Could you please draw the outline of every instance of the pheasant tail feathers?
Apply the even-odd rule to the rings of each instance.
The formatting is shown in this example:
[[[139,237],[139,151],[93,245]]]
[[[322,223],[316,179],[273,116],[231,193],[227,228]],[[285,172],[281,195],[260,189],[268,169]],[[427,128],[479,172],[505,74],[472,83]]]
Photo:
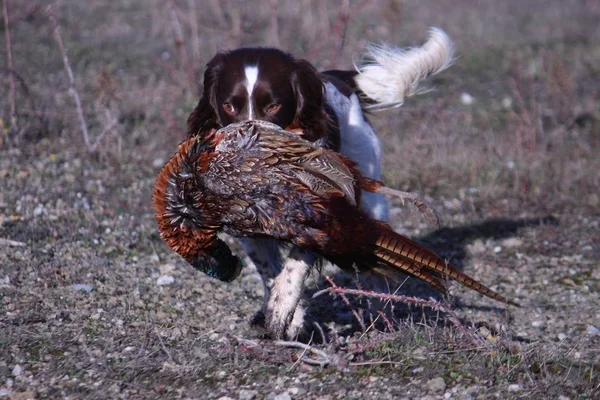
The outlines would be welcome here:
[[[438,277],[449,278],[490,298],[509,304],[518,306],[518,304],[506,298],[465,274],[461,272],[431,251],[415,242],[396,233],[382,223],[376,245],[375,256],[385,264],[397,270],[407,273],[427,282],[443,293],[448,292]],[[383,271],[384,267],[378,267],[377,272],[388,277],[392,277],[393,271]]]

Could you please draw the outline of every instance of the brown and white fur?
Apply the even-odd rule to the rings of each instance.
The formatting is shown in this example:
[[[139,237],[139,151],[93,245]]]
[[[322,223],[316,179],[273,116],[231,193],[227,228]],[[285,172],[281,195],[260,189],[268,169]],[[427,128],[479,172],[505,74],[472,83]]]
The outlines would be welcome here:
[[[265,120],[291,131],[301,132],[303,138],[340,152],[357,163],[362,174],[373,179],[381,179],[381,142],[363,113],[368,110],[391,109],[402,105],[406,97],[417,93],[420,80],[446,69],[453,61],[453,46],[447,35],[439,29],[431,28],[427,42],[423,46],[409,49],[398,49],[381,46],[369,46],[361,63],[354,71],[332,70],[320,73],[309,63],[276,49],[264,48],[245,48],[217,54],[208,64],[204,76],[203,96],[188,120],[188,136],[204,135],[214,129],[245,120]],[[285,337],[294,338],[303,326],[304,310],[299,303],[303,282],[318,258],[313,254],[293,247],[286,257],[282,257],[282,244],[272,239],[243,239],[241,243],[263,279],[265,298],[259,317],[266,315],[272,320],[266,320],[267,327],[286,326]],[[361,207],[374,219],[386,221],[388,217],[388,203],[381,194],[363,193]],[[295,296],[276,296],[291,291]],[[289,299],[289,301],[272,301],[276,297]]]

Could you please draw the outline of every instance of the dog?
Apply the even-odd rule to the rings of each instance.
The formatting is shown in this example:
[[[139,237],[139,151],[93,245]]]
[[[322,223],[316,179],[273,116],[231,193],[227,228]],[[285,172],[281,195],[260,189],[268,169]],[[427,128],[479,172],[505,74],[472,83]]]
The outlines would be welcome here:
[[[339,152],[357,163],[362,174],[372,179],[380,180],[382,152],[380,140],[365,115],[368,111],[391,109],[401,106],[406,98],[417,93],[420,81],[449,67],[453,60],[453,44],[447,35],[439,28],[431,28],[427,41],[420,47],[404,49],[370,45],[355,70],[327,70],[319,73],[312,64],[280,50],[271,48],[245,48],[219,53],[206,65],[202,97],[188,119],[188,137],[200,136],[233,123],[248,120],[264,120],[275,124],[321,146]],[[254,323],[264,323],[273,336],[293,338],[301,331],[304,321],[304,307],[290,296],[290,301],[281,301],[291,289],[302,284],[304,271],[319,260],[315,254],[292,247],[286,257],[282,257],[283,245],[274,239],[241,239],[242,246],[262,277],[265,293],[263,306],[254,319]],[[363,193],[360,207],[372,218],[382,221],[388,220],[388,203],[381,194]]]

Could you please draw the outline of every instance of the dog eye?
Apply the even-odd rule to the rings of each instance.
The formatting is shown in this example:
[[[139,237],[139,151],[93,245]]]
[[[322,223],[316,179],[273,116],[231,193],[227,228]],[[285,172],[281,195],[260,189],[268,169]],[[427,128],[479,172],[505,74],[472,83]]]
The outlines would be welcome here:
[[[276,112],[280,109],[281,105],[279,104],[273,103],[275,104],[270,104],[270,105],[265,108],[267,114],[272,114]]]
[[[234,107],[231,103],[227,102],[226,102],[222,104],[224,110],[229,113],[232,114],[235,112],[235,108]]]

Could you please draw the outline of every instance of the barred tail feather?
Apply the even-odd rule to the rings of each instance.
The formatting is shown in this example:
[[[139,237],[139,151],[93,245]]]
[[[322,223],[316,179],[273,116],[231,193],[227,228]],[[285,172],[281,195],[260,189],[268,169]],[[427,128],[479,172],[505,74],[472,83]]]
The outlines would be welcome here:
[[[438,28],[431,28],[429,32],[429,38],[422,46],[409,49],[398,49],[383,45],[369,45],[363,58],[365,61],[357,67],[358,75],[354,78],[358,87],[368,99],[365,102],[364,108],[368,109],[381,110],[402,106],[405,98],[419,93],[418,86],[420,81],[431,75],[437,74],[450,66],[454,59],[454,47],[452,41],[445,32]]]
[[[441,282],[434,274],[438,274],[453,280],[488,297],[507,304],[518,306],[517,303],[506,298],[465,274],[461,272],[431,251],[415,242],[394,232],[382,223],[379,237],[376,243],[375,255],[384,263],[396,269],[414,276],[425,281],[444,293],[447,291]],[[388,276],[390,274],[382,274]]]

